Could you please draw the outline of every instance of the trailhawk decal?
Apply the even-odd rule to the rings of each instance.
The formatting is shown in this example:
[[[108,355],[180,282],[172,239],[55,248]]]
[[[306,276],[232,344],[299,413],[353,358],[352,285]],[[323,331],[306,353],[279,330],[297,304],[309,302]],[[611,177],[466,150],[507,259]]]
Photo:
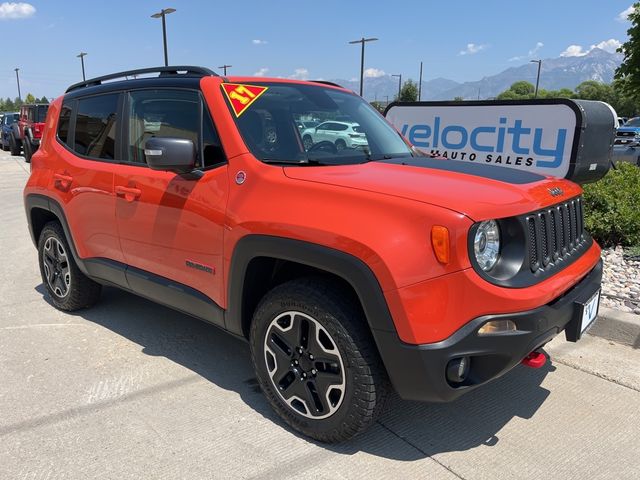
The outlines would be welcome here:
[[[236,116],[238,117],[269,88],[268,87],[252,85],[224,83],[221,86],[229,101]]]

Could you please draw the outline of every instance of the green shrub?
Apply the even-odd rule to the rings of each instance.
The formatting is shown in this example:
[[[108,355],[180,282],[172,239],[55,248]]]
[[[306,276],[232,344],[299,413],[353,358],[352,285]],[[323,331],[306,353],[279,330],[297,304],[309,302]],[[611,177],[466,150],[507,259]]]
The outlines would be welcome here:
[[[640,246],[640,168],[627,163],[619,163],[616,170],[612,169],[602,180],[584,186],[584,202],[585,224],[587,229],[596,240],[603,246],[621,245],[626,246]]]

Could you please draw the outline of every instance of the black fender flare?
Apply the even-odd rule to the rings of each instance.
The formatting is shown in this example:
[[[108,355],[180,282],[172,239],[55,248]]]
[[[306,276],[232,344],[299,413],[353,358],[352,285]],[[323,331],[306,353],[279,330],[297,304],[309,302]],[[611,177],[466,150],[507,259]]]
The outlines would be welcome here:
[[[28,226],[32,240],[37,249],[38,245],[38,239],[36,236],[32,222],[32,209],[37,208],[42,209],[51,213],[58,219],[62,227],[68,242],[75,261],[79,268],[85,275],[89,276],[85,263],[79,256],[63,209],[56,200],[44,195],[38,194],[27,194],[24,200]]]
[[[370,328],[375,338],[375,331],[397,332],[381,287],[374,273],[363,261],[354,256],[332,248],[310,242],[275,236],[251,234],[239,240],[236,245],[231,260],[227,293],[228,301],[225,317],[226,329],[237,335],[243,336],[243,289],[248,265],[254,258],[265,257],[290,261],[319,269],[333,274],[348,282],[353,288],[361,303]]]

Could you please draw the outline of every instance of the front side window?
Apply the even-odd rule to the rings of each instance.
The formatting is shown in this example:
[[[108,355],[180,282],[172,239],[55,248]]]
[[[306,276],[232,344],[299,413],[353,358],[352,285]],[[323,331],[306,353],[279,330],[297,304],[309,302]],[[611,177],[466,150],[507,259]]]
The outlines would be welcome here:
[[[112,160],[116,158],[116,135],[118,126],[117,113],[119,94],[116,93],[78,99],[73,150],[81,155],[99,159]]]
[[[200,95],[197,91],[189,90],[159,90],[132,91],[129,96],[129,138],[128,153],[130,162],[144,164],[146,160],[144,153],[145,144],[152,137],[168,137],[185,139],[193,141],[199,154],[198,165],[203,168],[211,167],[225,162],[219,137],[208,112],[203,106]]]
[[[236,115],[230,103],[228,105],[246,145],[258,159],[270,163],[309,164],[352,164],[393,157],[411,156],[416,155],[398,133],[377,111],[361,98],[354,94],[318,85],[278,83],[259,83],[267,89],[240,114]]]

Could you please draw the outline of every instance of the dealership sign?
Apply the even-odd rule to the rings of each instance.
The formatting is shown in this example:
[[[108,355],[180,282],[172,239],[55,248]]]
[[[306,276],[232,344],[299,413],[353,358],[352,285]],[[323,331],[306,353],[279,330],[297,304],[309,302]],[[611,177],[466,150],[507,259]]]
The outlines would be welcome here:
[[[434,102],[392,103],[384,115],[417,149],[452,160],[487,164],[519,169],[562,178],[578,177],[583,181],[592,181],[604,175],[609,166],[614,130],[614,117],[609,106],[601,102],[594,102],[563,100],[536,100],[514,102],[494,101],[472,102]],[[597,136],[596,141],[585,146],[584,138]]]

